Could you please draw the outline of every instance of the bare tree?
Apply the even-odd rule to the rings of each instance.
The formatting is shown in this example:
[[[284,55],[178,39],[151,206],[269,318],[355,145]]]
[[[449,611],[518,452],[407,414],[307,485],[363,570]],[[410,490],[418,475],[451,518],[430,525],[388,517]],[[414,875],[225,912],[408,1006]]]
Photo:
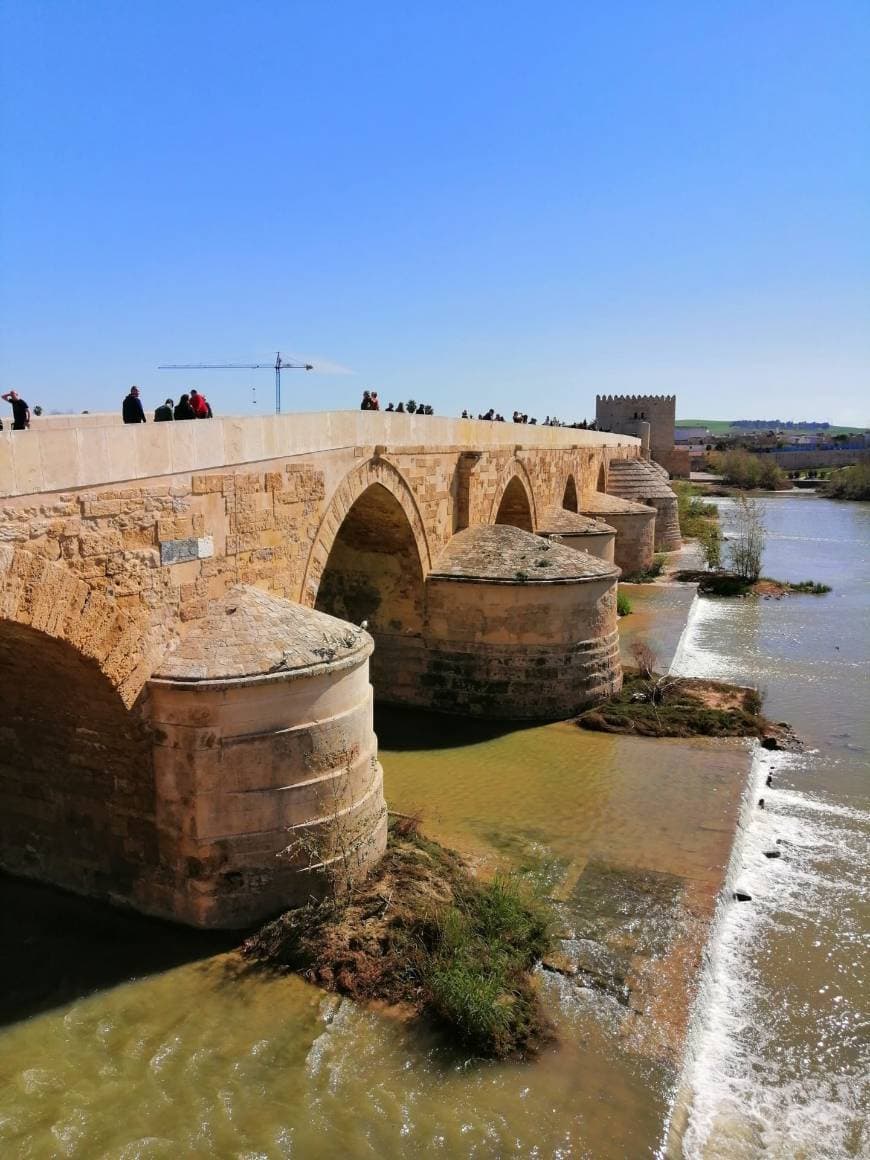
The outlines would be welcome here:
[[[645,680],[650,680],[654,677],[657,660],[656,654],[647,643],[637,638],[631,645],[631,653],[640,674]]]
[[[301,865],[301,869],[321,878],[325,882],[327,895],[334,904],[339,905],[349,902],[355,885],[363,877],[371,859],[375,834],[386,811],[385,805],[375,817],[365,809],[358,815],[353,808],[354,803],[351,788],[351,765],[349,761],[344,774],[327,778],[324,786],[316,796],[320,817],[317,824],[302,829],[279,855]],[[369,767],[369,779],[360,800],[366,800],[380,775],[378,761],[372,757]]]
[[[760,578],[766,531],[762,507],[756,499],[742,495],[736,498],[735,528],[737,533],[729,544],[729,559],[734,572],[747,583],[753,583]]]
[[[660,675],[656,673],[657,658],[655,653],[649,645],[639,638],[631,643],[631,652],[638,669],[639,674],[646,683],[646,692],[637,695],[637,700],[646,700],[655,707],[663,701],[669,690],[679,686],[682,678],[666,674]]]

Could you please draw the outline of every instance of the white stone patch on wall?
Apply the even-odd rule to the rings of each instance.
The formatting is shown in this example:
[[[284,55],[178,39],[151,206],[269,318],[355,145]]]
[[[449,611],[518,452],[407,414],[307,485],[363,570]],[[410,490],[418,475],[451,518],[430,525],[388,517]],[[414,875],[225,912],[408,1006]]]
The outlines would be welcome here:
[[[160,541],[160,553],[161,565],[171,565],[199,559],[210,558],[214,556],[214,542],[211,536],[203,537]]]

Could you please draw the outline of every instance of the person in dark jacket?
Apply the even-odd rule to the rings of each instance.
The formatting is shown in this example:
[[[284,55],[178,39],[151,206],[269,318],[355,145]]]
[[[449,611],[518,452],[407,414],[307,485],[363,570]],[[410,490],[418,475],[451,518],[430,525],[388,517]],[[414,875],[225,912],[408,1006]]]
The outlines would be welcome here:
[[[124,398],[122,406],[122,415],[124,424],[143,423],[147,421],[139,394],[139,390],[137,386],[132,386],[128,395]]]
[[[173,400],[169,397],[163,405],[158,406],[155,410],[154,418],[154,422],[173,421]]]
[[[196,419],[196,414],[190,402],[190,398],[187,393],[183,393],[174,409],[174,420]]]
[[[11,390],[3,394],[0,398],[10,403],[13,411],[13,419],[12,430],[24,430],[28,428],[30,424],[30,411],[28,403],[20,398],[15,390]]]

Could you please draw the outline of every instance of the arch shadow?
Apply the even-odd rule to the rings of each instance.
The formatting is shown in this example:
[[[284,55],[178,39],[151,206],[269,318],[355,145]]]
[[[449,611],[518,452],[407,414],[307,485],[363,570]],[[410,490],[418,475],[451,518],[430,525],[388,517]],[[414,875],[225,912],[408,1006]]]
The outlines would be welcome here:
[[[566,482],[562,500],[562,505],[563,509],[574,512],[579,512],[579,505],[577,489],[575,479],[573,474],[569,474]]]
[[[525,468],[518,460],[512,460],[506,467],[496,488],[490,512],[489,523],[510,525],[534,533],[537,523],[537,513],[531,481]]]
[[[313,602],[316,609],[358,625],[364,622],[376,645],[370,663],[370,676],[377,700],[405,702],[412,697],[425,660],[424,632],[425,616],[424,562],[420,553],[420,527],[415,531],[406,503],[377,478],[357,494],[336,526],[325,561],[316,578]]]

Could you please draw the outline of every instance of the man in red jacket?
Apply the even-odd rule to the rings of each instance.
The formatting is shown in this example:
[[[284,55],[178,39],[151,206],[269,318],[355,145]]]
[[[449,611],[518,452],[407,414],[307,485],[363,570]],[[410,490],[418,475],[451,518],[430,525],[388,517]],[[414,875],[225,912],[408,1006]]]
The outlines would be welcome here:
[[[212,410],[205,396],[200,393],[195,389],[191,389],[190,394],[190,403],[198,419],[212,418]]]

